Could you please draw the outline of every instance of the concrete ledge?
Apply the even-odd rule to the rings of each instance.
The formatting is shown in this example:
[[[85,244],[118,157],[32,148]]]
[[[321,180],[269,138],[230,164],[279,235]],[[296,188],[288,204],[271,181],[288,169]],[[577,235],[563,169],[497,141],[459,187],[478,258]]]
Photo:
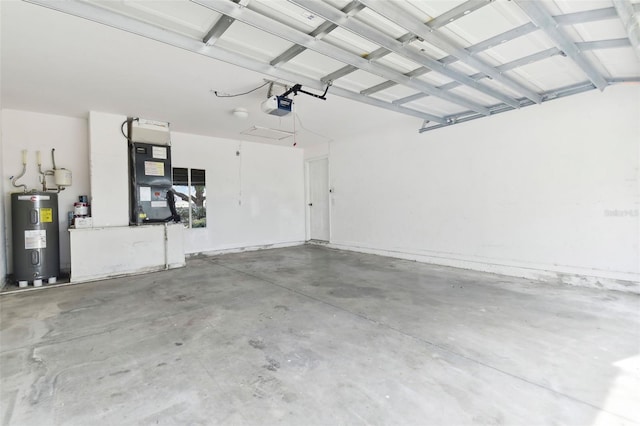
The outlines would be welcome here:
[[[80,229],[70,230],[71,260],[71,273],[70,282],[75,283],[118,277],[135,274],[151,272],[185,266],[183,235],[183,226],[179,224],[171,224],[166,227],[166,236],[164,225],[149,225],[133,227],[113,227]]]

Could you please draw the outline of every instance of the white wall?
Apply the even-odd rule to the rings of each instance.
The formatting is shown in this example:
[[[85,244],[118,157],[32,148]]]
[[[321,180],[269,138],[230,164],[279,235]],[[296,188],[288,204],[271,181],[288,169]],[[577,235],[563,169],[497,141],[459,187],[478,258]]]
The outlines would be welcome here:
[[[70,265],[69,236],[67,230],[67,212],[73,210],[73,203],[77,201],[79,195],[89,194],[88,136],[87,119],[76,118],[5,109],[2,113],[2,187],[5,210],[6,238],[8,273],[12,272],[11,241],[11,216],[10,193],[23,190],[11,185],[9,178],[20,173],[22,167],[21,150],[28,149],[27,174],[17,182],[26,184],[28,188],[41,190],[38,179],[36,156],[35,151],[41,150],[43,169],[48,170],[52,168],[51,149],[55,147],[56,163],[57,167],[70,169],[73,175],[72,185],[59,194],[60,261],[62,269],[69,269]]]
[[[207,228],[185,230],[184,245],[186,253],[209,253],[227,250],[294,244],[304,242],[304,198],[303,151],[299,149],[172,132],[172,154],[174,167],[204,168],[207,174]],[[127,152],[126,141],[120,133],[120,125],[126,117],[119,115],[91,112],[90,120],[14,110],[2,110],[2,186],[8,238],[3,239],[2,248],[7,247],[9,269],[6,273],[11,273],[11,247],[10,194],[13,190],[8,178],[21,170],[21,149],[29,149],[28,172],[22,180],[31,189],[38,185],[34,151],[41,150],[45,169],[51,168],[50,149],[56,148],[56,165],[73,170],[73,185],[61,193],[59,201],[61,264],[67,270],[70,266],[69,235],[67,231],[67,211],[73,210],[73,204],[80,195],[91,195],[95,226],[123,226],[128,224],[128,195],[126,158]]]
[[[121,130],[122,123],[127,120],[127,116],[90,111],[89,116],[89,146],[90,180],[92,215],[94,227],[129,226],[129,190],[128,143]]]
[[[194,135],[174,132],[172,136],[172,166],[206,169],[207,206],[207,228],[185,230],[185,253],[204,253],[249,247],[296,244],[305,240],[303,153],[300,149]]]
[[[616,280],[639,281],[639,199],[640,87],[614,86],[602,93],[595,91],[419,135],[416,121],[400,118],[396,127],[379,128],[330,144],[331,184],[335,191],[332,197],[332,243],[337,247],[380,253],[441,264],[579,284],[624,288],[624,283]]]
[[[0,174],[3,178],[0,184],[0,191],[2,191],[2,196],[0,199],[0,286],[4,285],[7,272],[7,262],[5,238],[6,231],[5,226],[5,215],[4,211],[5,207],[4,185],[5,181],[4,177],[3,154],[3,132],[2,125],[3,110],[0,109]],[[0,13],[2,8],[0,4]]]

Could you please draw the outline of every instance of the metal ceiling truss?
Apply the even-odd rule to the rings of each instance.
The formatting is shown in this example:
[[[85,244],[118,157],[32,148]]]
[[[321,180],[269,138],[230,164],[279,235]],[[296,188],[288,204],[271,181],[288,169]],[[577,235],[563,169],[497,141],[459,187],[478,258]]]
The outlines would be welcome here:
[[[413,79],[387,66],[365,59],[360,56],[296,30],[289,26],[227,0],[192,0],[196,3],[222,14],[230,16],[239,21],[288,41],[302,46],[336,60],[351,65],[375,75],[388,79],[423,92],[466,107],[474,111],[489,115],[489,109],[484,106],[458,95],[441,90],[428,83]]]
[[[306,48],[299,45],[294,45],[286,51],[281,54],[270,62],[271,65],[275,66],[288,61],[303,52]],[[319,39],[330,33],[332,31],[337,28],[336,24],[326,21],[314,30],[307,35]],[[352,1],[340,10],[348,16],[353,16],[358,12],[364,8],[364,6],[356,0]]]
[[[325,3],[314,0],[288,0],[312,13],[336,24],[390,51],[450,78],[514,107],[518,108],[519,104],[516,100],[497,91],[482,85],[465,74],[447,67],[442,63],[423,54],[416,49],[411,48],[374,28],[348,17],[336,9]],[[376,92],[370,88],[360,93],[367,95]],[[384,83],[384,88],[390,87],[394,84]],[[489,2],[483,1],[479,6]],[[416,76],[410,72],[409,77]]]
[[[540,95],[503,75],[493,67],[481,60],[476,58],[463,48],[439,33],[434,31],[426,25],[421,22],[418,18],[405,11],[392,2],[373,0],[359,0],[372,10],[383,16],[441,50],[455,57],[460,61],[484,73],[488,76],[537,103],[541,102]]]
[[[628,82],[640,82],[638,77],[605,79],[581,53],[586,51],[633,46],[640,58],[640,30],[637,25],[640,4],[633,4],[628,0],[614,0],[614,7],[552,16],[537,1],[513,0],[533,21],[465,48],[440,33],[438,29],[491,3],[494,0],[468,0],[426,23],[421,21],[392,2],[376,0],[353,0],[340,9],[318,0],[287,0],[325,21],[309,33],[296,30],[282,20],[270,17],[260,12],[261,6],[253,7],[244,0],[190,0],[222,15],[214,24],[201,41],[95,5],[82,0],[24,0],[31,3],[87,19],[280,79],[318,89],[359,69],[383,78],[385,81],[357,92],[333,85],[330,89],[331,94],[419,118],[424,120],[420,133],[595,89],[603,90],[607,85]],[[590,80],[542,93],[537,93],[506,76],[504,72],[558,55],[566,56],[579,66]],[[292,46],[267,63],[219,47],[214,44],[236,20],[291,42]],[[544,31],[557,46],[497,66],[491,66],[475,56],[480,52],[539,30]],[[608,19],[622,19],[630,38],[581,42],[572,42],[559,27]],[[280,67],[306,50],[311,50],[346,64],[318,80]],[[363,55],[358,55],[321,39],[338,28],[342,28],[381,47]],[[440,116],[402,105],[427,97],[434,96],[468,109],[452,115]],[[403,36],[394,38],[359,19],[350,19],[364,9],[368,8],[408,31]],[[376,61],[392,53],[401,56],[420,66],[404,73]],[[467,86],[498,101],[495,105],[483,105],[449,91],[462,86]],[[398,85],[413,88],[417,93],[389,102],[370,96]],[[450,55],[437,60],[409,45],[416,40],[428,43]],[[438,87],[415,78],[433,71],[454,80]],[[517,98],[481,83],[484,78],[495,80],[518,94]],[[448,66],[457,60],[479,71],[470,76]]]
[[[565,35],[559,30],[557,22],[553,18],[544,8],[539,2],[527,0],[513,0],[532,20],[536,25],[542,29],[567,56],[571,58],[576,65],[582,70],[598,89],[602,91],[608,85],[604,78],[588,60],[584,58],[579,48]]]
[[[631,44],[637,57],[640,59],[640,11],[637,9],[634,10],[634,5],[628,0],[613,0],[614,6],[618,15],[622,21]],[[640,4],[636,4],[636,6],[640,6]]]

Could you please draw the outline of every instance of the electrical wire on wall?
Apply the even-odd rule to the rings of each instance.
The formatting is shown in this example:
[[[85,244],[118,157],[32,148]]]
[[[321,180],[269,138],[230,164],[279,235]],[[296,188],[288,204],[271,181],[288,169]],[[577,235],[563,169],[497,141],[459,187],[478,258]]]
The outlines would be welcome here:
[[[307,132],[320,137],[324,139],[329,143],[333,141],[333,139],[331,138],[311,130],[305,127],[298,113],[294,111],[293,116],[294,114],[294,134],[296,126],[295,123],[297,119],[300,128]]]

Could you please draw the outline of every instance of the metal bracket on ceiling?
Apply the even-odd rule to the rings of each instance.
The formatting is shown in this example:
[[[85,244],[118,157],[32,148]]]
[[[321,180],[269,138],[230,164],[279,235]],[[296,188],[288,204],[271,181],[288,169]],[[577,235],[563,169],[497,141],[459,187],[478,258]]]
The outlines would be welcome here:
[[[429,130],[427,124],[431,122],[428,120],[424,120],[420,128],[418,129],[418,133],[422,133]]]

